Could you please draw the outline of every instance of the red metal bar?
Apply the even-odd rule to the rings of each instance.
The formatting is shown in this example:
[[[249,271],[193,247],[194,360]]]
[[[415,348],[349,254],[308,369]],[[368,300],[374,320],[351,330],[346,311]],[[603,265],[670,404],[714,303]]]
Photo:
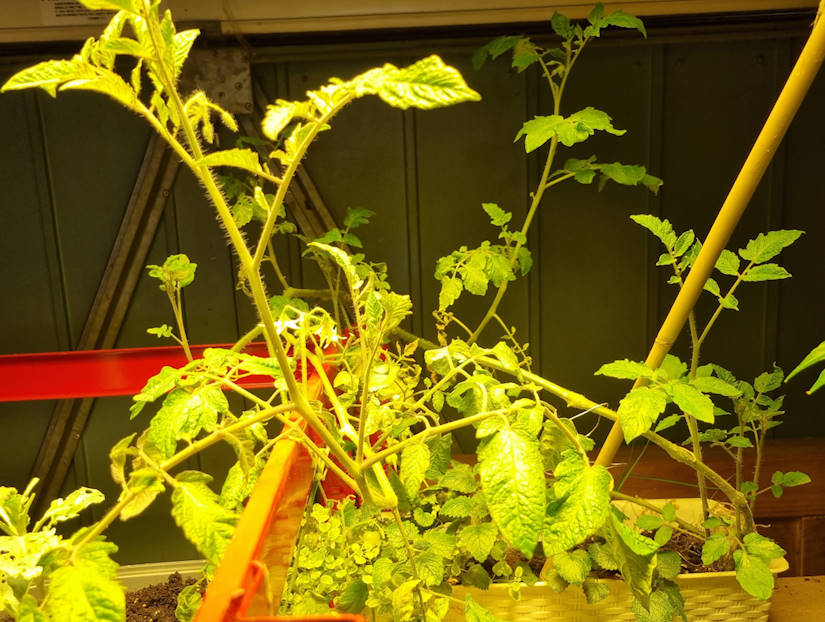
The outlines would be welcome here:
[[[13,401],[64,399],[126,395],[133,395],[141,391],[147,379],[160,371],[163,366],[182,367],[188,362],[181,347],[176,346],[157,347],[0,355],[0,402]],[[272,387],[272,378],[264,376],[250,376],[238,383],[247,388]],[[252,343],[245,348],[244,353],[269,357],[264,343]],[[231,348],[233,344],[191,346],[192,353],[195,358],[201,357],[206,348]]]

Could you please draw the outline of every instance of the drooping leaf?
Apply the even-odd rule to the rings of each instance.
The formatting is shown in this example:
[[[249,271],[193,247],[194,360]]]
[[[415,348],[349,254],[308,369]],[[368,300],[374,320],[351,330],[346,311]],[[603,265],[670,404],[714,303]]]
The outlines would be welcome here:
[[[441,288],[439,296],[439,310],[445,310],[453,304],[458,298],[463,290],[463,284],[461,279],[454,277],[446,277],[441,280]]]
[[[644,386],[632,390],[621,400],[617,412],[626,443],[650,430],[660,415],[665,409],[667,404],[667,397],[661,389]]]
[[[211,477],[203,473],[192,471],[186,471],[176,476],[177,486],[172,494],[172,515],[177,525],[181,527],[187,538],[210,563],[218,563],[232,535],[237,518],[236,514],[220,505],[218,497],[207,485]]]
[[[551,555],[567,550],[579,544],[602,527],[608,515],[610,504],[610,493],[613,483],[609,472],[600,465],[593,466],[587,465],[581,455],[569,449],[554,470],[555,481],[553,491],[556,501],[551,503],[547,511],[542,533],[543,548],[546,555]]]
[[[744,590],[750,594],[760,599],[765,600],[769,598],[774,588],[774,577],[767,565],[760,557],[751,555],[740,549],[735,551],[733,555],[736,569],[736,576],[737,580]]]
[[[658,548],[655,542],[634,531],[623,523],[615,514],[611,513],[610,518],[607,522],[610,549],[619,567],[620,572],[638,601],[645,607],[649,607],[652,588],[652,578],[656,563],[655,553]]]
[[[607,584],[592,578],[588,578],[583,582],[582,587],[587,603],[592,604],[599,602],[610,595],[610,589]]]
[[[131,472],[127,484],[126,489],[122,495],[124,498],[127,494],[131,498],[121,510],[120,519],[125,521],[141,514],[154,500],[160,494],[164,492],[165,488],[158,474],[150,468],[143,468]]]
[[[410,497],[415,497],[419,489],[425,478],[425,475],[430,465],[430,451],[428,445],[422,442],[418,442],[405,447],[401,454],[401,467],[399,476],[404,486],[406,491]]]
[[[493,615],[481,605],[468,593],[465,598],[465,621],[468,622],[505,622]]]
[[[693,386],[703,393],[712,393],[728,397],[737,397],[742,394],[741,390],[719,378],[708,376],[698,376],[689,381]]]
[[[341,611],[347,613],[360,613],[363,609],[366,603],[369,593],[368,586],[361,579],[356,579],[347,585],[347,586],[336,600],[336,608]]]
[[[564,551],[557,553],[552,556],[553,563],[556,570],[562,578],[569,583],[575,585],[581,585],[587,577],[591,569],[591,561],[587,551],[581,549],[577,549],[571,552]]]
[[[787,552],[772,540],[756,533],[748,533],[743,539],[745,549],[749,555],[758,557],[766,563],[784,556]]]
[[[727,554],[730,549],[730,542],[725,534],[721,533],[717,533],[710,536],[703,545],[702,550],[702,563],[707,566],[710,565]]]
[[[515,47],[523,38],[519,35],[514,36],[513,35],[502,36],[497,38],[475,51],[472,57],[472,62],[475,69],[478,70],[481,68],[488,57],[495,59],[502,54]]]
[[[503,427],[478,450],[480,479],[490,514],[504,536],[510,544],[529,558],[535,549],[544,520],[545,508],[545,480],[538,440],[520,427]]]

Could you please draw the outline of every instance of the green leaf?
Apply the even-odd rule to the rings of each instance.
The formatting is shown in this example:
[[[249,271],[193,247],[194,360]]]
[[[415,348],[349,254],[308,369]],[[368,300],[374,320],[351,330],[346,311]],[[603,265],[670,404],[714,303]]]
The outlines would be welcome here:
[[[597,566],[606,570],[617,570],[618,566],[617,562],[612,553],[609,546],[605,544],[597,542],[593,542],[588,548],[588,553],[593,561]]]
[[[657,553],[657,564],[656,569],[660,576],[665,579],[673,579],[680,573],[681,567],[681,559],[678,553],[671,551],[664,551]]]
[[[523,38],[520,36],[502,36],[495,39],[474,52],[472,59],[473,68],[477,70],[481,68],[488,57],[494,59],[509,50],[515,47]]]
[[[425,475],[430,465],[430,451],[428,446],[422,442],[414,443],[405,447],[401,454],[401,466],[399,476],[409,496],[412,498],[416,497],[419,489],[425,478]]]
[[[562,170],[574,174],[574,180],[582,184],[591,184],[596,174],[596,168],[593,163],[595,156],[587,160],[571,158],[564,163]]]
[[[203,157],[198,163],[209,167],[226,166],[237,168],[248,171],[254,174],[259,174],[263,172],[258,157],[257,153],[249,149],[241,149],[236,148],[232,149],[213,152]]]
[[[564,39],[572,39],[574,35],[574,30],[568,17],[555,11],[551,19],[551,27],[556,34]]]
[[[175,616],[178,621],[183,622],[191,622],[194,618],[202,603],[202,585],[199,581],[188,585],[182,589],[178,595]]]
[[[464,518],[470,516],[474,508],[474,503],[469,497],[463,496],[457,496],[447,500],[441,508],[440,511],[440,515],[450,518]]]
[[[472,472],[472,468],[468,465],[463,463],[454,462],[439,482],[440,485],[451,490],[463,493],[473,493],[478,487],[478,483]]]
[[[667,404],[667,398],[664,392],[656,388],[644,386],[631,390],[621,401],[617,412],[626,443],[650,430],[660,414],[664,411]]]
[[[647,378],[652,378],[655,372],[644,363],[625,359],[615,361],[601,366],[595,373],[595,375],[603,375],[620,379],[629,379],[634,380],[640,377]]]
[[[797,240],[804,232],[799,230],[777,230],[758,235],[755,239],[748,242],[745,249],[739,249],[739,255],[746,260],[758,264],[769,260],[776,256],[785,248]]]
[[[364,609],[369,593],[367,584],[360,579],[356,579],[347,585],[335,602],[337,609],[345,613],[359,613]]]
[[[512,217],[512,213],[504,211],[496,203],[482,203],[482,207],[491,219],[491,223],[495,226],[499,226],[500,227],[508,223]]]
[[[605,16],[602,20],[606,25],[624,28],[635,29],[639,31],[646,39],[648,37],[643,23],[640,19],[621,10],[617,10]]]
[[[654,535],[654,540],[660,547],[665,545],[671,538],[673,534],[673,528],[668,525],[661,525],[656,531]]]
[[[658,548],[655,542],[634,531],[622,523],[613,512],[607,522],[610,549],[618,564],[620,572],[636,598],[645,607],[649,607],[652,588],[653,571],[656,566],[656,558],[655,553]]]
[[[555,136],[564,146],[570,146],[583,141],[592,136],[598,129],[616,135],[623,135],[626,131],[613,128],[611,116],[590,106],[565,118],[559,115],[537,116],[532,120],[525,122],[515,137],[516,142],[523,136],[525,137],[525,151],[529,153],[540,147]]]
[[[506,622],[494,616],[481,605],[468,593],[465,598],[465,622]]]
[[[714,406],[712,400],[692,385],[680,382],[672,385],[672,392],[673,400],[682,411],[701,421],[709,423],[713,423],[714,419]]]
[[[780,484],[785,487],[792,487],[806,484],[811,482],[810,476],[802,472],[795,471],[791,472],[783,473]]]
[[[359,289],[364,281],[359,277],[352,259],[344,250],[330,245],[317,242],[312,242],[308,244],[309,247],[316,248],[330,255],[333,260],[343,271],[347,279],[351,289],[355,291]]]
[[[668,220],[662,220],[652,215],[646,214],[630,215],[630,217],[633,221],[649,230],[654,235],[659,238],[667,249],[672,249],[676,243],[677,237],[671,225]]]
[[[640,165],[627,165],[617,162],[606,164],[601,164],[598,169],[606,178],[622,185],[634,186],[640,184],[644,180],[647,175],[646,168]]]
[[[656,529],[663,524],[662,516],[650,514],[643,514],[637,518],[636,523],[638,528],[644,531],[651,531]]]
[[[588,553],[582,549],[577,549],[571,552],[563,551],[552,556],[553,563],[556,570],[562,578],[570,584],[581,585],[585,580],[591,569],[591,562]]]
[[[80,512],[91,505],[103,502],[105,498],[103,494],[98,490],[86,487],[82,487],[72,492],[65,498],[58,498],[52,501],[44,513],[41,522],[48,523],[57,523],[72,519],[78,516]]]
[[[108,557],[117,551],[117,547],[111,543],[95,540],[73,551],[73,564],[61,566],[51,574],[44,610],[50,619],[77,622],[121,622],[125,617],[125,594],[116,577],[117,564]]]
[[[423,540],[431,551],[446,559],[451,559],[455,551],[457,541],[455,536],[449,533],[442,531],[437,531],[432,530],[424,532]]]
[[[454,277],[446,277],[441,280],[441,288],[439,296],[439,310],[445,310],[453,304],[459,297],[463,290],[463,285],[461,279]]]
[[[712,393],[728,397],[737,397],[742,394],[741,390],[719,378],[708,376],[698,376],[690,380],[690,384],[703,393]]]
[[[343,221],[344,226],[350,229],[359,227],[361,225],[369,223],[371,218],[375,215],[374,211],[364,208],[359,207],[357,208],[348,208]]]
[[[579,544],[602,527],[608,515],[610,504],[610,493],[613,483],[609,473],[603,466],[589,466],[576,451],[568,450],[554,471],[555,480],[553,492],[557,501],[551,503],[547,510],[542,536],[545,555],[552,555],[571,548]]]
[[[174,34],[173,41],[172,50],[174,62],[174,73],[175,77],[179,76],[184,63],[187,59],[195,39],[199,36],[200,32],[198,29],[189,29]],[[231,125],[230,128],[237,132],[237,125],[233,129]]]
[[[730,549],[730,542],[725,534],[721,533],[717,533],[710,536],[705,542],[702,548],[702,562],[705,566],[709,566],[726,555]]]
[[[69,60],[55,60],[45,61],[24,69],[13,75],[2,87],[1,92],[39,87],[47,91],[50,95],[55,96],[57,86],[69,80],[76,78],[81,72],[81,62],[77,59]]]
[[[825,341],[823,341],[810,352],[791,372],[786,378],[786,382],[799,373],[825,360]],[[825,378],[821,375],[817,382],[809,391],[809,394],[813,392],[825,383]]]
[[[535,549],[544,520],[545,506],[545,478],[538,440],[519,427],[501,429],[478,450],[480,480],[490,514],[504,536],[512,546],[529,558]]]
[[[760,557],[750,555],[740,549],[735,551],[733,555],[735,563],[737,580],[744,590],[750,594],[762,600],[768,599],[773,591],[774,583],[774,577],[767,565]]]
[[[744,272],[742,281],[753,282],[784,279],[792,276],[785,268],[773,263],[768,263],[754,266]]]
[[[766,563],[784,556],[787,552],[772,540],[756,533],[750,533],[744,536],[743,543],[748,554],[759,558]]]
[[[498,529],[491,523],[482,523],[477,525],[469,525],[462,528],[458,533],[459,543],[468,550],[473,557],[480,563],[485,562],[490,553],[498,535]]]
[[[719,258],[716,263],[715,268],[723,274],[730,276],[738,276],[739,272],[740,262],[739,258],[736,254],[729,250],[725,249],[721,253]]]
[[[432,551],[425,551],[415,560],[416,569],[420,578],[426,586],[431,587],[441,584],[444,578],[445,567],[443,557]]]
[[[192,471],[185,471],[176,476],[177,485],[171,495],[172,509],[171,513],[176,523],[205,559],[214,565],[218,563],[232,535],[237,518],[237,514],[220,505],[218,497],[207,485],[211,477],[203,473]]]
[[[610,595],[610,589],[607,584],[592,578],[588,578],[583,582],[582,587],[587,603],[592,604],[599,602]]]
[[[479,101],[482,97],[469,87],[456,69],[445,64],[439,56],[431,55],[405,68],[400,69],[391,64],[385,64],[382,68],[371,70],[352,80],[350,84],[354,85],[357,94],[376,94],[386,103],[402,110],[412,107],[423,109],[431,109],[455,104],[467,101]]]
[[[782,383],[784,375],[781,368],[775,367],[772,372],[765,372],[759,375],[754,381],[754,387],[759,393],[764,393],[772,391],[780,387]]]

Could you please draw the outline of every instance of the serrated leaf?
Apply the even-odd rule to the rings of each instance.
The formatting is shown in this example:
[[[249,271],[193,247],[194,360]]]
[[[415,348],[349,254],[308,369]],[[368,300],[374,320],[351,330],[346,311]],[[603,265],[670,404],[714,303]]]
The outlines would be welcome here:
[[[759,375],[754,381],[754,387],[758,392],[763,393],[772,391],[780,387],[782,383],[784,375],[781,369],[776,366],[772,372],[765,372]]]
[[[441,584],[444,578],[445,567],[443,558],[435,552],[427,550],[417,557],[415,563],[418,574],[420,578],[426,586],[431,587]]]
[[[612,488],[612,478],[607,470],[600,465],[592,466],[587,465],[581,455],[569,449],[554,470],[555,481],[552,492],[558,502],[551,503],[547,511],[542,534],[543,548],[546,555],[552,555],[571,548],[579,544],[602,527],[608,515],[610,504],[610,492]]]
[[[655,553],[658,547],[653,541],[632,530],[621,522],[612,512],[607,522],[608,528],[610,550],[617,562],[620,572],[636,598],[645,607],[649,607],[652,588],[653,571],[656,565],[656,558]]]
[[[588,553],[593,561],[597,566],[606,570],[614,570],[618,569],[618,565],[616,559],[614,558],[609,546],[599,542],[593,542],[588,548]]]
[[[751,440],[743,436],[735,435],[727,438],[725,442],[729,445],[733,447],[740,448],[749,448],[753,447]]]
[[[542,146],[552,138],[557,137],[558,141],[568,147],[585,140],[594,134],[598,130],[617,135],[625,134],[625,130],[619,130],[613,127],[611,117],[604,112],[591,107],[587,107],[565,118],[559,115],[537,116],[533,119],[525,122],[515,137],[516,142],[523,136],[525,137],[525,151],[529,153]],[[617,176],[621,176],[621,172],[616,172]],[[614,165],[604,165],[609,167]]]
[[[661,241],[669,250],[673,248],[677,240],[676,234],[673,230],[672,226],[668,220],[662,220],[650,214],[639,214],[629,216],[633,221],[647,229]]]
[[[469,101],[480,101],[480,95],[469,87],[456,69],[447,65],[436,55],[431,55],[405,68],[400,69],[391,64],[385,64],[382,68],[371,70],[357,77],[350,82],[356,89],[357,94],[376,94],[386,103],[402,110],[412,107],[422,109],[431,109]]]
[[[458,540],[460,544],[468,550],[473,557],[480,563],[485,562],[490,553],[498,535],[498,529],[491,523],[483,523],[476,525],[469,525],[462,528],[458,533]]]
[[[205,559],[214,564],[218,563],[231,537],[238,518],[237,514],[220,505],[218,497],[207,485],[211,477],[203,473],[192,471],[185,471],[176,476],[177,485],[171,495],[172,507],[171,513],[176,523]]]
[[[117,565],[109,556],[117,551],[117,547],[109,542],[94,541],[74,550],[73,564],[61,566],[51,574],[47,597],[43,609],[50,619],[77,622],[121,622],[125,616],[125,594],[116,577]]]
[[[574,35],[574,30],[568,17],[555,11],[551,18],[551,27],[556,34],[564,39],[571,39]]]
[[[440,509],[440,515],[450,518],[464,518],[470,516],[474,508],[474,503],[469,497],[463,496],[457,496],[446,501]]]
[[[592,604],[599,602],[610,595],[610,589],[606,583],[601,582],[596,579],[588,578],[583,582],[582,587],[587,603]]]
[[[703,393],[712,393],[728,397],[737,397],[742,394],[741,390],[719,378],[708,376],[698,376],[690,380],[690,384]]]
[[[91,505],[103,502],[105,498],[103,494],[98,490],[86,487],[82,487],[73,491],[66,498],[59,498],[52,500],[43,515],[40,522],[49,523],[59,523],[77,517],[81,511],[85,509]]]
[[[490,57],[494,59],[510,49],[516,46],[522,38],[521,36],[503,36],[497,38],[475,51],[472,56],[472,62],[474,69],[479,70],[483,65],[487,58]]]
[[[545,506],[545,479],[542,460],[537,439],[518,427],[500,430],[478,450],[480,480],[490,514],[504,536],[512,546],[529,558],[535,549],[544,520]]]
[[[444,487],[455,491],[468,494],[474,492],[478,487],[478,483],[472,472],[472,468],[467,464],[455,462],[451,466],[440,480],[439,484]]]
[[[755,239],[748,242],[745,249],[739,249],[739,255],[746,260],[758,264],[762,263],[776,256],[785,248],[797,240],[804,232],[799,230],[778,230],[757,235]]]
[[[437,531],[432,530],[424,532],[423,540],[431,551],[446,559],[451,559],[455,551],[457,541],[455,536],[449,533],[442,531]]]
[[[468,593],[465,598],[465,622],[506,622],[493,615],[481,605]]]
[[[642,362],[632,361],[625,359],[602,365],[595,373],[595,375],[603,375],[620,379],[629,379],[634,380],[640,377],[649,378],[653,377],[655,371]]]
[[[714,406],[712,400],[695,387],[691,385],[679,382],[672,385],[672,394],[674,403],[684,412],[703,422],[713,423],[714,419]]]
[[[399,476],[408,494],[411,498],[417,496],[418,491],[425,478],[425,475],[430,465],[430,451],[428,446],[423,443],[414,443],[405,447],[401,454],[401,467]]]
[[[705,566],[709,566],[727,554],[730,549],[730,542],[725,534],[719,533],[710,536],[705,542],[702,549],[702,562]]]
[[[785,268],[773,263],[757,265],[752,267],[742,274],[742,281],[755,282],[771,280],[778,280],[791,277],[791,275]]]
[[[336,608],[341,611],[347,613],[360,613],[363,609],[366,603],[369,592],[367,584],[360,579],[356,579],[347,585],[347,586],[335,600]]]
[[[213,152],[203,157],[198,163],[209,167],[226,166],[237,168],[248,171],[254,174],[259,174],[263,172],[256,152],[249,149],[243,149],[236,148],[232,149]]]
[[[452,445],[452,436],[448,434],[442,436],[431,438],[426,442],[430,453],[429,467],[425,475],[426,479],[437,480],[441,478],[446,472],[449,467]],[[443,393],[439,393],[443,405]],[[433,400],[435,408],[435,394]]]
[[[570,584],[581,585],[585,580],[591,569],[591,562],[588,553],[582,549],[577,549],[571,552],[563,551],[552,556],[554,567],[561,577]]]
[[[343,221],[344,226],[350,229],[369,223],[371,218],[376,215],[374,211],[360,207],[355,208],[348,208]]]
[[[750,533],[744,536],[743,542],[746,550],[749,555],[755,556],[767,563],[774,559],[782,558],[787,552],[772,540],[756,533]]]
[[[738,276],[740,264],[739,258],[736,254],[729,250],[725,249],[721,253],[719,258],[716,263],[715,268],[723,274],[730,276]]]
[[[195,40],[201,32],[197,29],[188,29],[175,34],[173,38],[172,52],[174,61],[174,71],[175,77],[179,76],[182,69],[183,65],[189,54]]]
[[[512,213],[504,211],[496,203],[482,203],[483,208],[490,218],[493,225],[501,227],[509,222],[512,217]]]
[[[650,430],[660,414],[664,411],[667,404],[667,398],[662,390],[645,386],[631,390],[621,401],[617,412],[626,443]]]
[[[441,280],[441,288],[439,296],[439,310],[445,310],[455,302],[463,291],[463,283],[459,278],[453,277],[446,277]]]
[[[648,37],[643,23],[638,17],[628,14],[621,10],[617,10],[605,16],[602,20],[606,25],[637,30],[646,38]]]
[[[762,600],[768,599],[773,591],[774,583],[774,577],[767,565],[763,560],[756,556],[750,555],[740,549],[735,551],[733,555],[736,569],[736,576],[737,580],[744,590],[750,594]]]
[[[681,559],[678,553],[671,551],[664,551],[657,553],[657,564],[656,569],[660,576],[665,579],[673,579],[680,573],[681,567]]]

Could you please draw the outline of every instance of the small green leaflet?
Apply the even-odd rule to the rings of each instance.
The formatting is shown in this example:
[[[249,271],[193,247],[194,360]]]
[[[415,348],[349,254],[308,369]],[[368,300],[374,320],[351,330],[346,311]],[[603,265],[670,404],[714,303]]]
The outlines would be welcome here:
[[[444,564],[444,559],[436,553],[431,551],[424,551],[421,555],[416,558],[415,563],[418,574],[421,579],[426,586],[430,587],[438,585],[442,583],[445,569]]]
[[[740,262],[739,258],[736,254],[729,250],[725,249],[721,253],[719,258],[716,263],[715,268],[723,274],[730,276],[737,276],[739,272]]]
[[[595,373],[595,375],[603,375],[620,379],[627,379],[634,380],[640,377],[649,378],[653,377],[654,371],[644,363],[624,359],[602,365]]]
[[[474,507],[474,503],[469,497],[463,496],[457,496],[446,501],[440,510],[440,514],[449,518],[464,518],[470,516]]]
[[[494,203],[483,203],[482,206],[485,211],[491,219],[491,223],[495,226],[499,226],[500,227],[508,223],[512,217],[512,213],[506,212]]]
[[[767,563],[774,559],[782,558],[786,553],[785,550],[770,539],[755,533],[750,533],[744,536],[743,543],[748,554],[758,557]]]
[[[350,583],[336,600],[336,608],[345,613],[360,613],[363,609],[366,603],[369,594],[367,584],[359,579]]]
[[[721,533],[717,533],[710,536],[705,542],[702,549],[702,563],[707,567],[724,556],[730,551],[730,542],[725,534]]]
[[[633,221],[646,228],[661,241],[667,249],[672,250],[677,241],[677,237],[671,225],[668,220],[662,220],[652,215],[646,214],[630,215],[630,217]]]
[[[101,503],[105,499],[103,493],[95,489],[86,487],[82,487],[72,492],[65,498],[60,498],[52,500],[39,522],[48,523],[59,523],[74,518],[83,510],[93,504]]]
[[[445,310],[455,302],[459,297],[463,290],[463,284],[460,278],[454,277],[446,277],[441,280],[441,288],[439,296],[439,310]]]
[[[182,529],[187,538],[210,563],[217,564],[232,535],[238,515],[220,505],[217,496],[207,485],[211,477],[203,473],[192,471],[185,471],[176,476],[177,485],[172,494],[172,515],[175,521]]]
[[[792,276],[785,268],[773,263],[768,263],[754,266],[744,272],[742,276],[742,280],[748,282],[758,282],[772,280],[781,280]]]
[[[488,57],[495,59],[502,54],[515,47],[523,39],[521,35],[515,36],[502,36],[497,38],[478,49],[472,56],[472,62],[474,69],[479,70],[483,65]]]
[[[573,450],[567,450],[562,461],[554,469],[555,482],[553,492],[557,501],[551,502],[546,515],[542,535],[544,551],[546,555],[552,555],[569,549],[579,544],[602,527],[608,515],[610,504],[610,493],[613,483],[609,473],[602,465],[591,466],[586,464],[582,456]]]
[[[703,393],[712,393],[728,397],[737,397],[741,395],[741,390],[719,378],[708,376],[698,376],[690,380],[690,384]]]
[[[748,242],[745,249],[739,249],[739,255],[746,260],[756,264],[760,264],[769,260],[778,255],[782,250],[796,241],[804,232],[799,230],[778,230],[760,234],[755,239]]]
[[[478,449],[479,469],[482,487],[491,516],[508,542],[529,558],[535,549],[544,520],[545,508],[545,478],[538,440],[520,426],[502,428]]]
[[[498,529],[491,523],[482,523],[475,525],[469,525],[464,527],[459,531],[458,536],[459,544],[468,550],[473,557],[480,563],[485,562],[490,553],[498,535]]]
[[[515,137],[514,142],[525,136],[525,151],[529,153],[540,147],[555,136],[564,145],[568,147],[585,140],[594,134],[598,129],[616,135],[623,135],[626,131],[613,128],[611,116],[590,106],[565,118],[558,115],[538,116],[529,121],[525,122]]]
[[[571,552],[563,551],[553,555],[552,559],[555,568],[561,577],[569,583],[575,585],[581,585],[587,577],[591,569],[591,561],[587,551],[581,549],[577,549]]]
[[[657,388],[643,386],[632,390],[621,400],[617,412],[626,443],[650,430],[660,415],[665,409],[667,404],[667,396],[663,391]]]
[[[458,462],[454,462],[439,482],[440,485],[451,490],[468,494],[474,492],[478,487],[478,483],[472,472],[472,467],[466,464]]]

